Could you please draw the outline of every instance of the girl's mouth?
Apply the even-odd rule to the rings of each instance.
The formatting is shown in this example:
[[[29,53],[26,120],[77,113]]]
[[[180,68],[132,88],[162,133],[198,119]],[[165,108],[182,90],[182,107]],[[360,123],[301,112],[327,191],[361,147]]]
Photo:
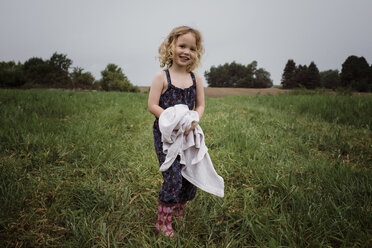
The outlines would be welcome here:
[[[186,61],[190,60],[190,58],[185,56],[179,56],[180,59],[184,61]]]

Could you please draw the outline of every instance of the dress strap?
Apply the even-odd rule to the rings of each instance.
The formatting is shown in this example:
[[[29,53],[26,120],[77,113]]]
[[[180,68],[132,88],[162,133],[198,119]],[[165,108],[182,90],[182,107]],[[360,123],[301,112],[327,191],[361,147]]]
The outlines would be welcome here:
[[[195,76],[193,72],[190,72],[192,78],[193,84],[194,87],[196,84],[196,80]]]
[[[171,81],[170,74],[168,69],[163,70],[167,73],[166,74],[168,85],[171,85]]]

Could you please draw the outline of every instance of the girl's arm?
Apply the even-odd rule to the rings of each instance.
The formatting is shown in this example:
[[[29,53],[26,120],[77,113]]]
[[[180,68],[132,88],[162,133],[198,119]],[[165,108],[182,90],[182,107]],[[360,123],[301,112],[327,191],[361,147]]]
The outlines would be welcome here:
[[[203,84],[202,79],[197,73],[195,73],[196,79],[196,106],[195,111],[197,111],[199,115],[199,121],[200,121],[203,115],[205,107],[205,101],[204,88]]]
[[[158,72],[155,76],[152,82],[150,89],[148,100],[148,107],[149,111],[153,114],[158,118],[159,118],[164,109],[159,106],[159,100],[161,95],[163,91],[164,83],[164,76],[162,72]]]
[[[204,93],[204,89],[203,84],[201,77],[197,74],[195,72],[196,82],[196,93],[197,91],[196,100],[196,106],[195,111],[197,111],[199,116],[199,123],[203,115],[205,107]],[[198,123],[196,121],[194,124],[194,121],[191,125],[190,129],[185,132],[184,134],[187,135],[193,130],[197,127]]]

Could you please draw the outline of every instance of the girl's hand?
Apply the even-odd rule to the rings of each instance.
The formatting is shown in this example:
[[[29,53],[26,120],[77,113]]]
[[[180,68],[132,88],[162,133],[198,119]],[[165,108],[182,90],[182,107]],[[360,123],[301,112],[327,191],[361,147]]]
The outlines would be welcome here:
[[[187,135],[197,127],[198,123],[199,122],[193,121],[191,124],[191,125],[190,129],[184,132],[185,135]]]

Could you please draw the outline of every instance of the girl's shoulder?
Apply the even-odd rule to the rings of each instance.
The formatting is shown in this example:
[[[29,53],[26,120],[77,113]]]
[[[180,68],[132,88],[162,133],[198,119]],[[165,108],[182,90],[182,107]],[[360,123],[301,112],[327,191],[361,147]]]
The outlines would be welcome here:
[[[199,73],[192,71],[193,75],[194,74],[196,81],[197,84],[202,84],[203,82],[202,83],[202,78],[199,74]]]
[[[168,84],[167,85],[167,80],[166,75],[164,70],[163,70],[156,73],[155,74],[152,81],[151,87],[153,88],[157,88],[162,93],[164,93],[167,88]]]
[[[163,70],[161,71],[159,71],[155,73],[154,78],[154,79],[159,80],[164,79],[165,75],[165,71]]]
[[[163,83],[167,81],[166,76],[166,74],[164,70],[156,72],[153,78],[153,84],[154,82],[157,83]]]

